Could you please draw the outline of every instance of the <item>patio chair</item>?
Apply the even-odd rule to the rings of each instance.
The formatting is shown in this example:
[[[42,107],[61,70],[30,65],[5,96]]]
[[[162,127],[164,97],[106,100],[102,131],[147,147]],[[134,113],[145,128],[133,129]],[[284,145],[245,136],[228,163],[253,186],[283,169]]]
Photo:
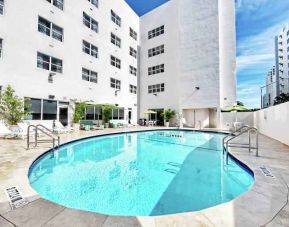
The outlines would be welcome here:
[[[65,127],[60,121],[56,121],[55,120],[54,125],[53,131],[57,133],[68,133],[73,131],[73,128],[72,128],[68,126]]]
[[[23,139],[27,137],[27,132],[29,125],[28,123],[23,122],[21,123],[17,123],[17,124],[19,128],[18,127],[18,132],[15,133],[17,133],[16,135],[17,137],[21,137]]]
[[[13,132],[2,122],[0,122],[0,138],[5,138],[10,136],[11,137],[13,136]]]

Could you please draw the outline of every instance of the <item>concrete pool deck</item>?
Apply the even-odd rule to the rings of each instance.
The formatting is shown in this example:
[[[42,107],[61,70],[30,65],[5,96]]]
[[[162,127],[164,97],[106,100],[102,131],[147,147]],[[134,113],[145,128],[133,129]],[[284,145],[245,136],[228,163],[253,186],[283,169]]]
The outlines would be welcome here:
[[[95,227],[120,226],[126,227],[135,226],[161,227],[170,226],[178,227],[193,226],[240,226],[244,227],[263,226],[289,226],[289,206],[288,202],[289,168],[289,147],[273,139],[260,135],[259,150],[259,157],[255,157],[254,152],[250,153],[245,149],[236,148],[231,150],[232,154],[252,169],[255,176],[255,182],[250,191],[227,203],[196,212],[192,212],[170,215],[151,217],[133,217],[111,216],[75,210],[64,207],[40,198],[36,192],[31,188],[27,176],[28,170],[33,161],[41,154],[50,148],[48,144],[43,144],[39,147],[26,150],[26,140],[0,140],[0,226],[26,226],[30,227],[39,226],[59,226],[64,227],[69,226],[82,227],[91,226]],[[84,137],[109,133],[114,132],[125,132],[152,129],[156,128],[134,127],[136,128],[118,129],[108,129],[101,131],[83,132],[61,135],[61,143]],[[4,189],[17,185],[25,198],[29,200],[29,204],[15,210],[11,210]],[[265,177],[259,167],[266,166],[273,174],[276,178]]]

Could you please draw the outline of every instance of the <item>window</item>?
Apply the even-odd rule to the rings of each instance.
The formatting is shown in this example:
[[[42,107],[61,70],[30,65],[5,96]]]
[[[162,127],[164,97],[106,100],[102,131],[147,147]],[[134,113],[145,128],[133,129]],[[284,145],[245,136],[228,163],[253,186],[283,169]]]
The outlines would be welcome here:
[[[37,67],[40,68],[47,70],[49,70],[53,72],[62,73],[63,69],[63,67],[62,60],[58,59],[42,53],[38,52],[37,55]]]
[[[112,9],[111,11],[111,20],[120,27],[121,27],[121,19]]]
[[[38,19],[38,31],[44,34],[62,42],[63,40],[63,29],[60,27],[39,16]]]
[[[130,74],[135,75],[136,77],[137,73],[137,69],[135,67],[131,66],[129,66],[129,70]]]
[[[0,58],[4,57],[3,56],[3,39],[0,38]]]
[[[98,22],[89,16],[85,13],[83,11],[83,23],[84,25],[97,33],[98,33]]]
[[[112,119],[115,120],[123,120],[124,118],[124,108],[116,108],[118,109],[113,109],[112,112]]]
[[[164,64],[160,64],[162,65],[153,66],[148,68],[148,75],[152,75],[162,73],[164,72]]]
[[[111,87],[115,89],[119,89],[120,91],[121,87],[121,81],[113,78],[110,79],[111,83]]]
[[[88,0],[90,3],[96,7],[98,7],[98,0]]]
[[[47,100],[43,100],[43,113],[42,120],[56,120],[57,118],[57,101]]]
[[[164,34],[164,26],[165,25],[161,26],[152,30],[148,32],[148,39],[151,39],[158,36],[162,34]]]
[[[130,27],[129,32],[130,36],[134,39],[137,40],[137,32],[135,31],[131,28]]]
[[[148,57],[151,57],[162,54],[163,52],[164,54],[164,45],[160,45],[160,46],[153,48],[149,49],[148,52]]]
[[[28,115],[27,120],[41,120],[41,99],[39,99],[25,98],[25,111],[29,112],[29,117]]]
[[[119,47],[120,49],[121,45],[121,39],[112,33],[111,34],[111,43]]]
[[[87,106],[86,109],[86,115],[85,119],[88,120],[102,120],[102,109],[100,107],[92,106]]]
[[[98,73],[95,72],[84,68],[82,68],[82,80],[88,81],[93,83],[97,83],[98,81]]]
[[[4,0],[0,0],[0,15],[3,15],[4,13]]]
[[[133,85],[129,85],[129,87],[130,93],[137,94],[137,87]]]
[[[121,69],[121,60],[113,56],[111,56],[111,65],[116,67],[117,68]]]
[[[133,49],[135,48],[130,47],[130,49],[129,53],[132,57],[137,58],[137,50]]]
[[[98,48],[95,46],[83,40],[83,52],[96,58],[98,58]]]
[[[63,10],[64,0],[47,0],[47,1],[55,6],[60,9]]]
[[[150,85],[148,87],[148,91],[149,95],[151,93],[155,93],[164,92],[165,88],[165,86],[163,82],[162,84]]]

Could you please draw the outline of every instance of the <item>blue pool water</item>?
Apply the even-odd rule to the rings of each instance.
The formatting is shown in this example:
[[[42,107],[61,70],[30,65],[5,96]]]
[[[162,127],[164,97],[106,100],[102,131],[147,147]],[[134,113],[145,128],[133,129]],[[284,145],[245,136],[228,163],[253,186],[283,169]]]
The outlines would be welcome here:
[[[48,153],[37,160],[31,167],[29,173],[29,179],[32,186],[43,198],[68,207],[111,215],[142,216],[151,216],[193,211],[197,211],[206,208],[229,201],[249,190],[254,180],[252,174],[230,158],[228,166],[224,164],[221,147],[224,134],[186,131],[173,131],[155,131],[112,135],[92,138],[68,144],[53,152]]]

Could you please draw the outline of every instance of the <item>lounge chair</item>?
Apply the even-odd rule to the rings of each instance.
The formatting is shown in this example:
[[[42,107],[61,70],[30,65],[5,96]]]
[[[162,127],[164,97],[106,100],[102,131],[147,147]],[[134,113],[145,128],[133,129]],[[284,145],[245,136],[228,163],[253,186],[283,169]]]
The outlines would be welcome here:
[[[56,122],[55,120],[54,125],[53,131],[57,133],[68,133],[73,131],[73,128],[72,128],[68,126],[65,127],[61,122],[57,121]]]
[[[17,135],[15,136],[20,137],[23,139],[26,137],[27,137],[27,132],[29,125],[28,123],[17,123],[18,127],[19,127],[18,130]]]
[[[0,122],[0,138],[5,138],[10,136],[11,137],[13,136],[13,132],[2,122]]]

